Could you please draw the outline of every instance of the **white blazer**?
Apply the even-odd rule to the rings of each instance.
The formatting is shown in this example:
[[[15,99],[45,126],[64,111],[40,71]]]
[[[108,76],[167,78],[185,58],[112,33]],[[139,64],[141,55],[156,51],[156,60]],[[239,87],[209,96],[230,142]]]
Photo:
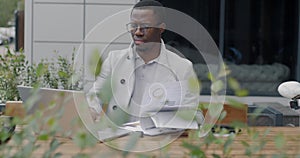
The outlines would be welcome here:
[[[134,88],[135,77],[134,76],[135,60],[132,48],[132,44],[128,49],[114,51],[110,52],[108,56],[102,65],[100,75],[96,79],[93,86],[88,94],[95,93],[107,92],[111,88],[112,95],[109,99],[109,102],[106,113],[109,118],[113,121],[118,121],[121,117],[126,123],[126,119],[129,115],[126,110],[130,102]],[[190,81],[194,79],[198,81],[196,76],[191,62],[166,49],[164,44],[162,40],[160,60],[168,68],[174,73],[174,78],[168,78],[167,81]],[[198,104],[199,92],[200,92],[198,83],[193,82],[192,86],[194,90],[187,93],[183,98],[182,102],[181,102],[183,106],[188,106],[193,108],[197,108]],[[89,105],[99,112],[102,110],[100,104],[103,104],[103,100],[104,99],[98,101],[98,103],[94,102],[94,105]],[[162,78],[162,83],[164,80]],[[104,100],[108,99],[106,98]]]

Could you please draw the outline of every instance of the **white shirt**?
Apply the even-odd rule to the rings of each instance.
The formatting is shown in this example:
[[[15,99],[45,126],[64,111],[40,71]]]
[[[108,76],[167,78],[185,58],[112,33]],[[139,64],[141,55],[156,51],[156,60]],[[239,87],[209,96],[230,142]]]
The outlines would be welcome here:
[[[161,54],[156,58],[146,63],[144,61],[136,52],[135,55],[135,69],[134,73],[135,77],[134,89],[133,91],[132,98],[129,105],[129,110],[132,114],[134,116],[140,116],[140,109],[142,105],[142,101],[144,94],[148,92],[147,91],[146,87],[154,83],[163,83],[177,80],[177,76],[173,73],[171,69],[164,65],[168,65],[166,60],[161,59]],[[133,121],[134,121],[139,118],[132,117]]]

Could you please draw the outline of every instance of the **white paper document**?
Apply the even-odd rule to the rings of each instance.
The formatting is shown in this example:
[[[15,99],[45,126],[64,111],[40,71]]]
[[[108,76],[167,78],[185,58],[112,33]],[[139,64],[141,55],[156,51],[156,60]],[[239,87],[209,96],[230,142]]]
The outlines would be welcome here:
[[[155,127],[152,121],[150,119],[150,122],[141,121],[137,121],[141,124],[136,124],[136,122],[134,122],[134,126],[126,124],[124,124],[125,126],[120,127],[125,130],[136,132],[141,132],[145,135],[150,136],[154,136],[158,135],[171,133],[183,131],[185,129],[171,128],[161,128]],[[129,124],[131,124],[130,122]]]
[[[101,141],[106,142],[104,141],[109,141],[114,139],[117,138],[128,135],[132,132],[132,130],[128,130],[121,128],[115,128],[117,129],[109,128],[104,128],[106,129],[100,130],[98,132],[98,136],[100,140]]]
[[[169,111],[165,112],[159,112],[154,115],[150,117],[145,117],[140,119],[140,121],[127,123],[122,126],[123,129],[132,131],[137,132],[143,132],[144,135],[154,136],[157,135],[170,133],[184,131],[182,130],[189,129],[198,129],[198,124],[195,120],[191,119],[187,119],[187,120],[176,115],[176,111]]]
[[[175,81],[177,82],[159,83],[154,83],[150,85],[146,86],[145,92],[143,96],[142,101],[140,108],[141,110],[140,112],[141,116],[139,121],[135,122],[131,122],[124,124],[120,128],[126,131],[141,132],[145,135],[153,136],[163,134],[185,131],[183,130],[188,129],[198,129],[198,124],[194,118],[196,110],[195,105],[183,105],[183,98],[185,98],[187,93],[189,93],[188,85],[188,81]],[[191,117],[187,118],[179,114],[181,112],[186,112],[185,114]]]
[[[182,105],[183,99],[188,91],[188,81],[175,81],[177,82],[157,83],[150,84],[146,87],[141,104],[142,113],[145,112],[156,112],[160,111],[177,110],[184,107],[180,105]]]
[[[172,128],[189,129],[198,129],[198,123],[192,118],[185,119],[180,116],[176,115],[176,112],[178,111],[167,111],[163,112],[159,112],[149,118],[154,122],[155,127],[162,128]],[[193,115],[192,113],[191,115]]]

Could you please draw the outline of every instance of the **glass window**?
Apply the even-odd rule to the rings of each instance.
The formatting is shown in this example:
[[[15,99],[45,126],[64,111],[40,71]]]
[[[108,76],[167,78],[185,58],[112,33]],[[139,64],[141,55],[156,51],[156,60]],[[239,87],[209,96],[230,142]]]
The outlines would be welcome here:
[[[215,41],[218,46],[224,46],[219,50],[222,50],[223,58],[229,65],[237,69],[243,69],[242,73],[246,73],[244,77],[238,76],[242,74],[237,74],[237,78],[244,87],[255,87],[250,89],[250,95],[278,95],[277,86],[282,82],[289,80],[296,80],[296,70],[297,62],[298,36],[298,31],[299,27],[298,23],[299,9],[299,5],[297,0],[290,0],[286,1],[280,0],[274,0],[270,1],[264,0],[191,0],[187,1],[171,0],[159,0],[163,5],[167,7],[179,10],[189,15],[195,19],[205,27]],[[163,37],[165,41],[178,44],[178,47],[185,47],[191,50],[195,49],[188,41],[172,32],[166,32]],[[202,62],[188,55],[192,51],[183,52],[185,56],[191,60],[195,64]],[[254,69],[251,71],[243,68],[249,66]],[[262,89],[258,91],[256,91],[255,86]],[[224,14],[219,15],[224,7]]]

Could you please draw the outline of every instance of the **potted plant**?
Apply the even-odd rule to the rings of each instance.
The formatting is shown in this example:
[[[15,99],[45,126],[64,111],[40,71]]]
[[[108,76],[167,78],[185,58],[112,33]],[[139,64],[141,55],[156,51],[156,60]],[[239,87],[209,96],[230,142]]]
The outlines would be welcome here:
[[[37,121],[41,121],[46,124],[50,125],[51,128],[56,127],[55,123],[59,117],[59,113],[51,118],[44,118],[42,112],[38,111],[32,115],[27,115],[22,118],[22,111],[20,115],[20,109],[27,105],[20,105],[22,102],[18,92],[17,86],[21,85],[37,87],[42,87],[59,89],[78,90],[82,90],[82,79],[81,70],[75,70],[73,66],[74,60],[74,54],[73,52],[71,60],[61,56],[55,59],[44,59],[37,63],[30,65],[25,56],[22,52],[13,52],[7,47],[7,51],[0,55],[0,101],[5,109],[5,115],[0,116],[0,145],[1,155],[4,153],[9,153],[15,157],[31,157],[30,155],[38,148],[36,145],[37,141],[49,140],[50,144],[49,151],[45,152],[43,157],[49,157],[49,155],[58,155],[61,153],[57,153],[56,148],[61,144],[54,136],[57,129],[47,131],[45,130],[36,131]],[[93,137],[85,132],[80,131],[76,131],[77,133],[74,140],[81,148],[84,148],[91,145],[90,140],[94,140],[92,144],[97,144]],[[3,130],[4,125],[8,125],[4,121],[9,121],[12,126],[26,124],[21,132],[16,132],[12,135],[11,130]],[[7,120],[7,111],[9,111],[12,116],[16,115],[20,117],[9,117]],[[12,111],[17,113],[11,113],[11,110],[7,107],[17,107],[11,109],[17,109],[19,110]],[[15,143],[6,143],[9,139]],[[14,149],[17,149],[17,152],[9,152]],[[25,147],[23,142],[27,142]]]
[[[25,55],[22,53],[12,53],[7,47],[7,51],[3,54],[0,54],[0,76],[1,80],[0,81],[0,96],[1,112],[4,112],[5,106],[6,101],[16,101],[20,100],[17,89],[17,85],[21,84],[21,82],[20,78],[22,74],[27,66],[28,63],[25,60]]]
[[[25,111],[21,107],[22,102],[19,95],[17,87],[19,85],[32,86],[37,85],[40,87],[52,88],[59,89],[78,90],[82,89],[81,78],[75,81],[71,82],[73,75],[79,73],[73,68],[74,58],[74,52],[72,55],[71,61],[59,55],[57,59],[42,59],[39,63],[30,65],[25,56],[23,52],[12,52],[8,47],[7,50],[4,54],[0,54],[0,105],[0,109],[3,113],[6,106],[6,113],[13,116],[18,116],[23,117]]]

